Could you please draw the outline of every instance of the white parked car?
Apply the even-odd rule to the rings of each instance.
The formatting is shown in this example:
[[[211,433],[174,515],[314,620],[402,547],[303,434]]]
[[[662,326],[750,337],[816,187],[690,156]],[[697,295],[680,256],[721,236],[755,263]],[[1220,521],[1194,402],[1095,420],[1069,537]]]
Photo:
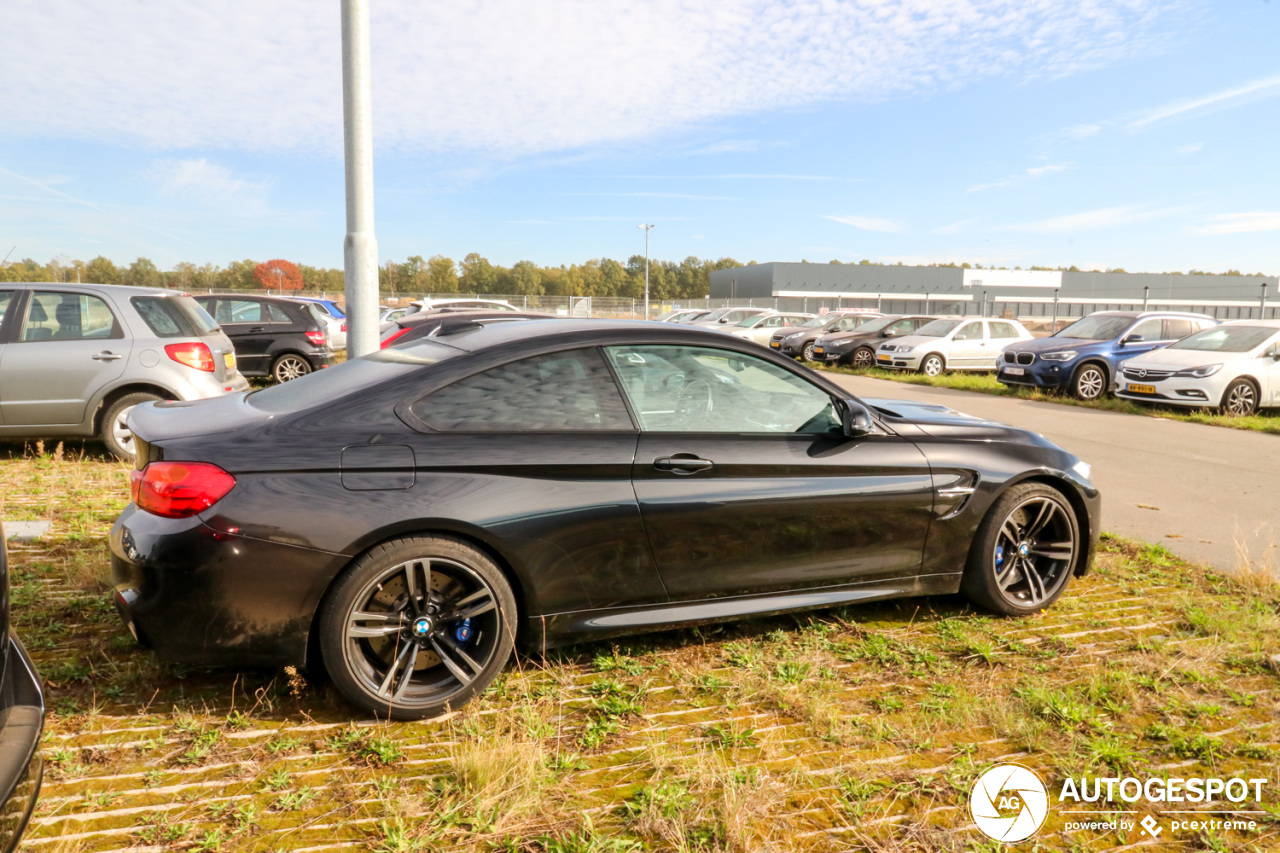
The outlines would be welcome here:
[[[1122,398],[1191,407],[1219,407],[1226,415],[1249,415],[1264,407],[1280,407],[1280,320],[1235,320],[1194,334],[1168,346],[1130,359],[1123,364],[1116,394]]]
[[[729,325],[735,324],[748,317],[764,314],[775,313],[772,309],[751,307],[724,307],[712,311],[705,316],[690,321],[689,325],[698,326]]]
[[[921,371],[930,376],[935,376],[947,370],[969,370],[990,371],[995,370],[1003,348],[1012,343],[1034,337],[1016,320],[977,318],[940,318],[921,327],[912,335],[897,338],[879,346],[876,355],[876,365],[883,368]]]
[[[779,312],[748,317],[731,326],[717,326],[713,327],[718,331],[749,340],[766,347],[773,334],[783,329],[801,326],[814,319],[814,315],[805,313],[783,313]]]
[[[523,310],[506,301],[477,298],[423,298],[409,303],[418,310],[435,310],[439,309],[460,310],[497,310],[520,311]]]

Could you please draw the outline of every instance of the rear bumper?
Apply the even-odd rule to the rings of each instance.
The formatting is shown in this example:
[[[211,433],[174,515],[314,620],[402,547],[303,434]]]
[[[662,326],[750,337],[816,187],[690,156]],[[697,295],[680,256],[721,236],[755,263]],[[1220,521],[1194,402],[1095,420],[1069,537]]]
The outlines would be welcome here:
[[[43,767],[38,749],[43,727],[44,701],[42,686],[33,664],[17,636],[10,632],[8,639],[9,646],[3,681],[0,685],[0,790],[4,801],[0,808],[0,853],[8,853],[16,847],[24,832],[38,797],[41,784]]]

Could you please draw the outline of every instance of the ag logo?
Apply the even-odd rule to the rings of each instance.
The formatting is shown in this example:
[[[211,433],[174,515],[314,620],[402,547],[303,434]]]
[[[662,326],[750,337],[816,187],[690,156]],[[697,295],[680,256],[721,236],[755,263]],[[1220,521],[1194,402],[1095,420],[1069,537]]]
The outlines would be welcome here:
[[[991,839],[1004,842],[1016,842],[1028,838],[1040,828],[1047,816],[1049,803],[1046,788],[1036,773],[1018,764],[1000,764],[985,772],[976,782],[971,792],[969,804],[971,815],[978,828]]]

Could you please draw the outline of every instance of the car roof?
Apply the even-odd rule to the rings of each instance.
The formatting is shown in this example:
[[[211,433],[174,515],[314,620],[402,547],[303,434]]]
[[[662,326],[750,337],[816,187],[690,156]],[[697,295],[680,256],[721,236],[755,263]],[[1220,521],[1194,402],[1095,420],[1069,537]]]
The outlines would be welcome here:
[[[0,286],[26,289],[39,288],[47,288],[72,292],[95,293],[107,293],[123,296],[145,295],[162,296],[180,296],[192,294],[179,290],[141,286],[93,283],[29,282],[3,282]]]
[[[210,294],[198,294],[193,298],[200,299],[223,298],[231,298],[247,300],[251,299],[281,305],[297,306],[300,301],[305,301],[298,298],[271,296],[250,293],[218,292]]]
[[[1093,312],[1085,316],[1109,316],[1124,317],[1133,319],[1159,317],[1198,319],[1215,319],[1207,315],[1193,312],[1173,311],[1112,310]]]
[[[397,318],[394,322],[406,329],[435,322],[492,319],[555,319],[556,315],[542,313],[502,311],[493,310],[443,311],[427,310]]]
[[[1280,318],[1276,319],[1241,319],[1226,321],[1220,325],[1231,326],[1235,325],[1274,328],[1280,330]]]
[[[467,351],[486,349],[491,347],[527,344],[534,348],[541,343],[569,344],[580,346],[632,343],[686,345],[706,345],[739,350],[765,357],[773,355],[770,351],[744,339],[701,328],[653,321],[554,318],[537,322],[517,322],[486,325],[456,332],[443,341],[439,338],[425,338],[421,341],[434,341]],[[410,350],[421,342],[413,341],[404,346]]]

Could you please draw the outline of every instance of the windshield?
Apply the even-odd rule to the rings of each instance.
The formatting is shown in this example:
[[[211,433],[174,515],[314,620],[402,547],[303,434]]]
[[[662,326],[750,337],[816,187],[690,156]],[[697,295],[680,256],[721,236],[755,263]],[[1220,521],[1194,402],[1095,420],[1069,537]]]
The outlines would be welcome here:
[[[879,318],[860,324],[857,328],[858,333],[870,333],[877,332],[883,329],[893,322],[894,318]]]
[[[816,317],[806,321],[802,325],[802,327],[821,327],[826,325],[829,321],[821,317]]]
[[[710,320],[718,320],[725,316],[734,309],[728,308],[720,308],[712,311],[703,318],[701,319]]]
[[[755,315],[746,317],[735,324],[737,327],[746,328],[751,328],[763,321],[767,315]]]
[[[1114,339],[1133,322],[1133,317],[1113,316],[1088,316],[1070,325],[1051,336],[1061,338],[1105,341]]]
[[[1270,337],[1280,332],[1275,327],[1255,326],[1218,326],[1192,335],[1169,346],[1168,349],[1181,349],[1220,352],[1246,352],[1260,345]]]
[[[963,321],[957,320],[953,320],[941,319],[930,322],[913,333],[915,335],[929,337],[941,337],[946,335],[956,328]]]

